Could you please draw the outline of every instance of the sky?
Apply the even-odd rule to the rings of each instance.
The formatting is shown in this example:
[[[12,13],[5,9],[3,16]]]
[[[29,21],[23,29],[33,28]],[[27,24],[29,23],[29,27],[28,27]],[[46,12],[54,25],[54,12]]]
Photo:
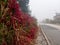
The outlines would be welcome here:
[[[30,5],[31,15],[37,18],[39,22],[40,21],[41,21],[47,18],[52,19],[53,19],[53,15],[54,17],[56,12],[59,13],[60,13],[60,0],[30,0],[29,7]]]

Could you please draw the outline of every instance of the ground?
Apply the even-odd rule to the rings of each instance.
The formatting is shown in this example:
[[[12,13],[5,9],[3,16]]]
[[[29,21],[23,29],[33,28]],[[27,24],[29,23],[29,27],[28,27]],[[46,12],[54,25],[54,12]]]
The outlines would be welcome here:
[[[35,45],[47,45],[47,43],[41,31],[41,29],[39,29],[38,32],[36,41]],[[40,27],[39,26],[39,28],[40,28]]]

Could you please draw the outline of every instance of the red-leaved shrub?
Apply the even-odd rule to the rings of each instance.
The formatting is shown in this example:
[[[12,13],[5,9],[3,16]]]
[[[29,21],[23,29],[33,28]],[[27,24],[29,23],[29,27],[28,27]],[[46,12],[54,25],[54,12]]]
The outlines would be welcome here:
[[[34,43],[34,39],[36,38],[36,34],[38,30],[37,23],[35,18],[28,14],[23,12],[21,9],[21,7],[20,7],[18,2],[16,1],[18,0],[1,0],[0,4],[1,6],[1,7],[0,11],[1,9],[0,14],[0,45],[33,45]]]

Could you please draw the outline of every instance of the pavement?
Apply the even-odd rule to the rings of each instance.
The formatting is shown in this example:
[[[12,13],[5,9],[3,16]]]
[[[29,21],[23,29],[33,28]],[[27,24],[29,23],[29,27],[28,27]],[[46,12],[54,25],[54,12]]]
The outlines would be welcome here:
[[[54,24],[45,24],[47,25],[55,28],[60,30],[60,25]]]
[[[47,37],[49,41],[51,44],[52,45],[60,45],[60,26],[51,24],[44,24],[39,26],[41,26],[41,28]]]
[[[42,31],[41,33],[41,28],[40,26],[38,31],[36,40],[35,45],[47,45],[47,43],[45,37],[44,38]]]

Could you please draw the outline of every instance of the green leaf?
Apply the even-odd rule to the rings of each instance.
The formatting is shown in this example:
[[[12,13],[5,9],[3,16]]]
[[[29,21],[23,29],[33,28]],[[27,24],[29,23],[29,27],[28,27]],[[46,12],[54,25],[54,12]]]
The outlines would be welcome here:
[[[8,21],[10,20],[10,16],[8,14],[6,17],[7,22]]]
[[[3,2],[7,2],[7,0],[2,0]]]
[[[13,38],[12,33],[11,35],[9,31],[7,35],[5,38],[6,41],[8,45],[11,45],[12,41],[12,36]]]
[[[0,23],[0,29],[4,26],[2,25],[4,24]]]
[[[1,45],[2,41],[2,35],[0,33],[0,45]]]

